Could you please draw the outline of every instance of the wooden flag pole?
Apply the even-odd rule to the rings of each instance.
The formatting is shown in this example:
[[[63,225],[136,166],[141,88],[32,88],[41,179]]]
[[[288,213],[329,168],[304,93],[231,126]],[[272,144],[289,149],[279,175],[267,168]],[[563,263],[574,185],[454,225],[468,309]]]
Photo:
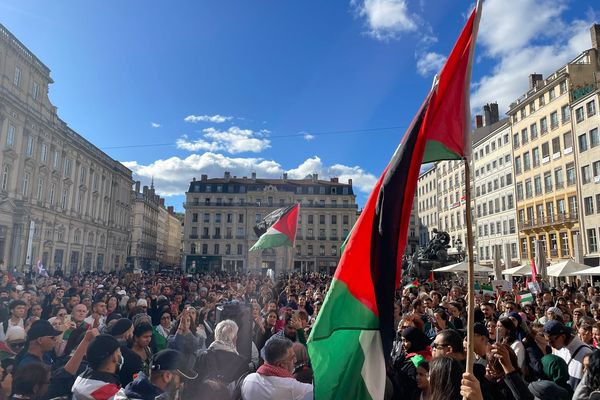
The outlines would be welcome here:
[[[475,306],[474,295],[474,264],[473,247],[474,243],[472,225],[471,200],[470,166],[468,158],[463,159],[465,167],[466,195],[466,214],[467,236],[468,266],[468,272],[467,283],[468,287],[467,310],[467,333],[466,366],[466,372],[473,373],[474,355],[474,343],[473,339],[474,333],[474,310]]]

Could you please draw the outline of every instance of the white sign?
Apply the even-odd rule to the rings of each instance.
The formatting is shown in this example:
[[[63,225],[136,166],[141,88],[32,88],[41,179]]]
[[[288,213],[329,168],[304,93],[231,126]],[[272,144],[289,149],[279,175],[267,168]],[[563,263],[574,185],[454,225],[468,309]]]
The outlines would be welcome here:
[[[506,280],[493,280],[492,283],[493,288],[500,291],[505,292],[511,292],[512,290],[512,282],[510,282]]]

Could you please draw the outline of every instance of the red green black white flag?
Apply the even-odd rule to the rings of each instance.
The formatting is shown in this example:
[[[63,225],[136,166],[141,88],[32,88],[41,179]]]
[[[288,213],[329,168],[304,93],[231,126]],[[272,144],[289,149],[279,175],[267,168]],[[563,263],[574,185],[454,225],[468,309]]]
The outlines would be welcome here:
[[[404,136],[392,159],[379,179],[346,243],[330,288],[308,341],[308,346],[314,372],[314,392],[316,400],[346,399],[380,400],[384,397],[386,374],[386,361],[389,357],[395,333],[393,310],[395,289],[400,285],[402,258],[406,243],[413,200],[422,162],[464,158],[469,152],[470,113],[469,96],[471,65],[481,7],[480,2],[471,14],[441,72],[437,83],[428,95]]]
[[[254,230],[259,238],[255,244],[248,251],[285,246],[293,246],[295,241],[299,208],[299,203],[291,206],[278,209],[270,213],[255,226]]]

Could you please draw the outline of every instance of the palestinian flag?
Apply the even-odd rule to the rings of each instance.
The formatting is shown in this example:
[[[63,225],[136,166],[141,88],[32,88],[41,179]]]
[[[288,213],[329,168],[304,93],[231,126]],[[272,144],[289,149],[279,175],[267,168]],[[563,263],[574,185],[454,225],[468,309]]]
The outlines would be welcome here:
[[[308,341],[308,347],[314,372],[314,395],[317,400],[341,399],[382,400],[385,392],[386,360],[390,354],[395,333],[393,311],[395,289],[400,286],[402,258],[407,239],[411,209],[421,165],[426,154],[426,161],[463,158],[468,153],[467,138],[470,129],[469,100],[470,67],[481,7],[480,2],[472,13],[444,67],[437,83],[427,97],[411,124],[388,166],[380,177],[346,243],[330,288]]]
[[[520,304],[527,303],[533,303],[534,299],[534,297],[532,293],[528,291],[524,291],[526,292],[521,292],[517,294],[517,298],[516,299]]]
[[[419,283],[418,280],[415,279],[415,280],[404,287],[406,289],[414,288],[418,288],[419,287]]]
[[[427,278],[427,283],[429,284],[433,283],[435,279],[434,278],[434,274],[433,269],[430,273],[428,280]]]
[[[285,208],[281,208],[274,211],[268,215],[253,228],[259,237],[258,241],[248,251],[285,246],[293,246],[295,240],[299,207],[299,203]]]

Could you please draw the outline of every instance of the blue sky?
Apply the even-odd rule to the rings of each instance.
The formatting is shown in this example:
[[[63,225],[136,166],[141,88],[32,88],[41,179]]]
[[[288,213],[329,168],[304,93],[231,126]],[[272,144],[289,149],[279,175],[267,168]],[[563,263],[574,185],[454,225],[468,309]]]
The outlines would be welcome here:
[[[359,204],[363,204],[377,177],[385,167],[454,42],[473,3],[443,0],[413,1],[396,0],[212,1],[80,1],[4,0],[0,5],[0,22],[10,30],[53,71],[50,97],[62,119],[80,134],[132,169],[135,178],[148,184],[153,176],[157,190],[167,198],[167,203],[181,210],[185,190],[194,175],[222,176],[225,169],[240,177],[254,172],[263,177],[279,177],[284,172],[297,179],[314,172],[325,178],[338,176],[343,180],[352,177]],[[473,75],[471,107],[476,111],[486,102],[498,101],[502,110],[526,90],[528,73],[549,73],[591,46],[588,30],[597,17],[592,0],[489,0],[485,2]]]

